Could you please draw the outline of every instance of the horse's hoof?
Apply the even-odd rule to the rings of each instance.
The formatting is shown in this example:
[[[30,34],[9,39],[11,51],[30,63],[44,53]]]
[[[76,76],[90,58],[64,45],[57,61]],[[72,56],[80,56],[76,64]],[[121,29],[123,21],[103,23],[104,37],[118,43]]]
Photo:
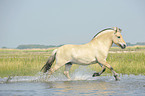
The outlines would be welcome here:
[[[120,78],[118,77],[114,79],[117,81],[120,81]]]
[[[98,73],[94,73],[92,77],[100,76],[100,74]]]
[[[116,75],[114,76],[116,81],[120,81],[120,77],[119,79],[118,75]]]

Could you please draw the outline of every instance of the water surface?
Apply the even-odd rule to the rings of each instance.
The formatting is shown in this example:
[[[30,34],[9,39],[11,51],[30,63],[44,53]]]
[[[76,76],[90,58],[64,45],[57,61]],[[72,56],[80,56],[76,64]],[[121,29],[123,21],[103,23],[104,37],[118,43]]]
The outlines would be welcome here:
[[[145,76],[140,75],[134,76],[136,75],[120,75],[120,81],[115,81],[114,77],[109,75],[108,76],[92,77],[93,72],[80,72],[78,71],[73,74],[71,74],[72,80],[67,80],[67,78],[62,74],[61,73],[58,77],[58,74],[51,75],[50,79],[43,80],[45,76],[40,75],[32,76],[16,76],[11,79],[8,83],[3,83],[8,79],[6,78],[0,78],[0,96],[145,96]]]

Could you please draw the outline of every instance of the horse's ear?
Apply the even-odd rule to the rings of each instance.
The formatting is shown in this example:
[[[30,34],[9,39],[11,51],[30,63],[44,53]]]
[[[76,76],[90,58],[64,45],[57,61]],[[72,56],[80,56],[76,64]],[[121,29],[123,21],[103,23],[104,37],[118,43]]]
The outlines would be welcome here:
[[[113,28],[115,32],[115,33],[123,31],[121,29],[117,27],[113,27]]]
[[[121,31],[123,30],[119,28],[120,33]]]
[[[118,30],[118,28],[117,27],[113,27],[113,28],[115,32],[115,34]]]

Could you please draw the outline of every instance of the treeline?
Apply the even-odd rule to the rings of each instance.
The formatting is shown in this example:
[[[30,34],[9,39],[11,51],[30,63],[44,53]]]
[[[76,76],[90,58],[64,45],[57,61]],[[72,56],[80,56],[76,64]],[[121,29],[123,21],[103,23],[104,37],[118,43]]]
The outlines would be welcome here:
[[[141,45],[145,45],[145,42],[138,42],[134,44],[132,44],[128,42],[126,42],[127,46],[132,46]],[[118,45],[113,44],[112,46],[116,47]]]
[[[127,43],[128,46],[132,46],[139,45],[145,45],[145,42],[138,42],[135,44]]]
[[[41,49],[45,49],[50,48],[63,46],[61,45],[57,45],[59,46],[53,45],[48,45],[50,46],[36,44],[30,44],[28,45],[20,45],[15,49],[32,49],[36,48],[37,50],[37,48]]]

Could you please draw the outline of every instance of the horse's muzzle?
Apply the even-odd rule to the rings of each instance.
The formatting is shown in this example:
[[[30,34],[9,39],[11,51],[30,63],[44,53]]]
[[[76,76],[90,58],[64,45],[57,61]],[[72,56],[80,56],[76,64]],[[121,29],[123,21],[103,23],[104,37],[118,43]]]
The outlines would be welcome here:
[[[125,49],[127,45],[125,44],[119,44],[119,46],[123,49]]]

